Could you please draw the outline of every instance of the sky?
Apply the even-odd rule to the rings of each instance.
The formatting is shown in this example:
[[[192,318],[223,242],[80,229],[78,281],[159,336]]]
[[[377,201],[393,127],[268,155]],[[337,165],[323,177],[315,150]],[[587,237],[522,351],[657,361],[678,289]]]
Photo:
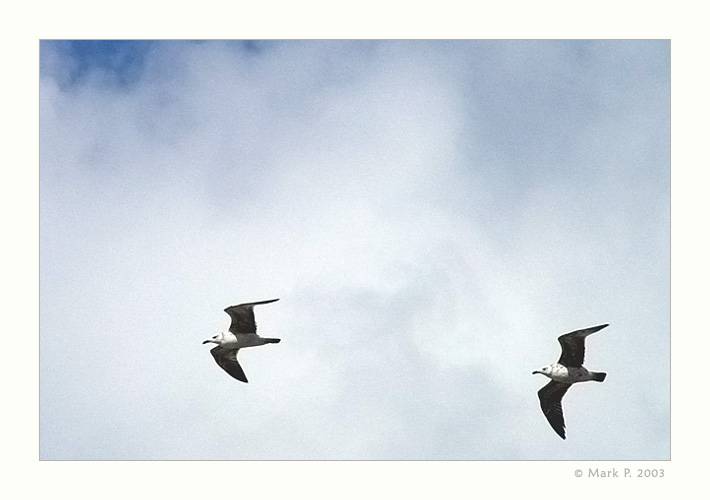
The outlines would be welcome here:
[[[670,43],[666,41],[322,41],[98,42],[43,41],[40,50],[40,460],[666,460],[670,458]],[[604,382],[574,385],[563,400],[568,439],[562,441],[544,420],[536,393],[548,380],[531,372],[559,359],[558,335],[604,322],[611,325],[587,339],[586,367],[609,374]],[[283,341],[238,353],[250,383],[236,382],[217,366],[202,341],[228,328],[227,305],[279,297],[281,301],[255,309],[260,334]]]

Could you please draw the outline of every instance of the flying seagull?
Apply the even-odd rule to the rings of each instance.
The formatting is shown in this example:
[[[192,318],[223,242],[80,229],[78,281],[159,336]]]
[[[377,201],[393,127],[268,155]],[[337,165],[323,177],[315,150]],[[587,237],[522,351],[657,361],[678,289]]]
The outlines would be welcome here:
[[[532,372],[534,374],[542,374],[550,378],[550,382],[538,391],[538,395],[543,413],[554,430],[561,438],[565,439],[565,426],[561,402],[562,398],[572,384],[591,380],[601,382],[607,377],[605,372],[592,372],[583,367],[585,348],[585,338],[589,335],[609,326],[605,324],[575,331],[562,335],[558,339],[562,349],[562,353],[559,361]]]
[[[212,343],[218,344],[210,352],[219,366],[237,380],[247,383],[248,381],[244,372],[237,360],[238,349],[273,343],[279,343],[281,339],[260,337],[256,332],[256,325],[253,310],[255,305],[272,303],[280,299],[272,299],[258,302],[246,303],[228,307],[224,310],[231,318],[231,324],[228,331],[219,333],[203,342],[203,344]]]

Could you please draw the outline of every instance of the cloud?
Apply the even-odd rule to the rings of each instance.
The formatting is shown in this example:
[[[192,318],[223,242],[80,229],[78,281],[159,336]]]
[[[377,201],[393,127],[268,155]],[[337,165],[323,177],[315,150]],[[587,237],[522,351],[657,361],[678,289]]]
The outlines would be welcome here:
[[[41,113],[41,458],[51,459],[660,459],[669,457],[669,385],[645,383],[652,372],[669,373],[669,291],[668,44],[651,42],[272,42],[255,48],[235,43],[159,42],[143,55],[140,77],[120,86],[105,67],[90,66],[71,86],[60,75],[77,62],[52,44],[42,44]],[[557,335],[604,321],[612,326],[588,341],[589,368],[610,372],[605,384],[575,387],[564,402],[570,439],[559,443],[541,415],[535,394],[544,381],[529,372],[559,357]],[[199,342],[227,326],[226,305],[275,297],[282,300],[256,310],[260,329],[283,343],[239,353],[250,384],[238,384],[222,372]],[[630,352],[646,363],[627,365]]]

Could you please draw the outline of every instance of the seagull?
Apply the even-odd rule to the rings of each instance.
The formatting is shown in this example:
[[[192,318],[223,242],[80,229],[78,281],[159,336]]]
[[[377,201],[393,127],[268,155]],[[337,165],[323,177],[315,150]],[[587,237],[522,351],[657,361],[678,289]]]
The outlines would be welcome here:
[[[240,348],[251,347],[280,342],[279,338],[262,338],[256,332],[256,325],[253,310],[254,305],[267,304],[279,300],[278,298],[258,302],[246,303],[228,307],[224,310],[231,318],[231,324],[228,331],[219,333],[201,343],[203,344],[212,343],[218,344],[210,352],[219,366],[235,379],[247,383],[248,381],[244,372],[237,360],[237,354]]]
[[[603,382],[607,374],[603,372],[592,372],[583,367],[585,348],[585,338],[590,335],[608,326],[608,324],[601,325],[575,331],[562,335],[558,339],[562,349],[562,353],[559,361],[532,372],[532,374],[542,374],[550,378],[550,382],[538,391],[538,395],[542,411],[555,432],[563,439],[565,439],[565,426],[561,402],[562,398],[572,384],[587,381]]]

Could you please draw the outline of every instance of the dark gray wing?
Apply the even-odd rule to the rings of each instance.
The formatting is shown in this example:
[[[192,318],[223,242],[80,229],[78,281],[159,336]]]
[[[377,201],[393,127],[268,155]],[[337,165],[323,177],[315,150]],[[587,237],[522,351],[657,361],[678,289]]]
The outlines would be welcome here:
[[[245,334],[252,333],[256,333],[256,325],[253,311],[253,307],[256,305],[271,303],[280,299],[271,299],[269,300],[241,304],[228,307],[224,310],[232,319],[229,331],[236,334],[239,333]]]
[[[565,426],[561,402],[563,396],[569,388],[571,384],[563,383],[552,380],[546,385],[538,391],[538,395],[542,411],[553,429],[562,439],[565,439]]]
[[[237,354],[239,349],[229,349],[218,346],[210,350],[210,352],[219,366],[225,370],[231,376],[240,381],[247,383],[248,381],[244,372],[237,360]]]
[[[562,353],[558,363],[568,367],[581,367],[584,361],[585,349],[585,338],[589,335],[598,331],[608,326],[607,324],[597,326],[579,330],[562,335],[558,339],[562,349]]]

